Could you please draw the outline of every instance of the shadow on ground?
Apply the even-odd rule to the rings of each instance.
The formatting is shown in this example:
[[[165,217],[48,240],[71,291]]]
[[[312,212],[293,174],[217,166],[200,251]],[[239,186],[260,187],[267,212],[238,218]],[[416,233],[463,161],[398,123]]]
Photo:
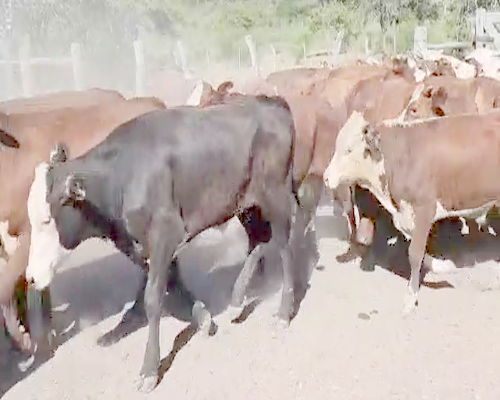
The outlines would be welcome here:
[[[500,236],[496,236],[484,231],[480,231],[474,220],[466,220],[470,230],[468,234],[461,234],[462,223],[457,217],[435,222],[429,235],[427,250],[434,258],[451,260],[457,267],[456,271],[460,271],[460,269],[473,267],[477,264],[500,260]],[[380,206],[377,200],[371,195],[362,190],[357,196],[357,201],[363,214],[368,217],[376,220],[375,239],[370,249],[364,248],[360,263],[360,268],[366,271],[373,271],[375,264],[405,279],[409,279],[411,270],[408,258],[408,250],[410,242],[394,227],[390,214]],[[434,289],[449,288],[454,286],[449,282],[449,274],[442,274],[448,279],[435,282],[429,282],[423,281],[423,285]],[[500,215],[489,215],[489,224],[495,231],[500,233]],[[343,239],[347,238],[347,225],[344,221],[344,234]],[[398,238],[392,245],[387,242]],[[323,217],[327,220],[331,217]]]
[[[57,333],[56,346],[60,346],[86,328],[117,314],[122,314],[126,305],[128,309],[134,301],[141,278],[141,271],[123,255],[117,252],[98,259],[104,245],[100,242],[87,242],[80,246],[70,258],[75,265],[68,267],[56,274],[52,285],[53,317],[53,324]],[[202,300],[213,316],[220,314],[228,307],[231,297],[233,285],[242,267],[247,250],[247,242],[246,233],[235,218],[220,230],[214,229],[207,231],[194,240],[179,256],[179,264],[181,277],[187,288],[197,300]],[[196,329],[191,323],[191,310],[185,298],[177,292],[166,294],[163,306],[164,316],[170,315],[189,324],[176,336],[171,353],[161,362],[160,373],[169,369],[177,353],[196,334]],[[27,372],[21,372],[17,365],[24,358],[10,349],[6,339],[0,333],[0,398],[12,386],[36,370],[46,360],[37,360]],[[249,299],[258,297],[259,301],[251,301],[240,319],[233,322],[240,323],[248,317],[260,301],[275,293],[281,286],[282,272],[281,267],[267,261],[262,275],[256,277],[251,283],[248,293]],[[299,253],[300,262],[308,262],[303,258],[308,256],[311,260],[306,279],[311,277],[312,263],[316,261],[318,253],[314,236],[308,236],[309,244],[304,246]],[[129,334],[146,325],[143,323],[138,326],[133,326]],[[119,327],[119,323],[111,332]],[[82,262],[81,258],[88,259]]]

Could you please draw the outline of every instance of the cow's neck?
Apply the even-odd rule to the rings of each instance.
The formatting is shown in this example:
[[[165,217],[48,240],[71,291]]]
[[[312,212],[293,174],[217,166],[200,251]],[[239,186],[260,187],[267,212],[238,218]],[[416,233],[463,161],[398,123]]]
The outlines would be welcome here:
[[[380,138],[381,150],[383,156],[381,161],[374,165],[374,169],[378,175],[378,179],[371,179],[370,182],[360,182],[359,185],[372,193],[386,210],[391,214],[395,226],[407,239],[411,238],[414,227],[414,215],[412,205],[403,199],[394,199],[392,194],[398,191],[393,187],[394,181],[393,177],[398,175],[399,164],[392,158],[394,154],[399,154],[395,147],[396,143],[393,143],[393,136],[386,132],[381,132]]]

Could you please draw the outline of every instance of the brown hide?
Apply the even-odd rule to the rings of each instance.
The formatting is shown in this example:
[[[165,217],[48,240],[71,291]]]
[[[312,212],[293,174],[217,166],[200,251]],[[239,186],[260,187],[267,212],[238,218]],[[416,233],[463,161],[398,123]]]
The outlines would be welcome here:
[[[495,184],[500,168],[500,133],[500,111],[494,110],[484,114],[466,115],[435,119],[413,125],[390,127],[381,125],[374,128],[373,137],[380,143],[389,190],[396,205],[402,200],[410,202],[413,206],[426,205],[435,208],[436,200],[440,202],[444,208],[450,210],[473,209],[494,199],[500,200],[500,185]]]
[[[311,85],[320,80],[328,78],[328,77],[332,70],[328,68],[297,68],[295,69],[291,69],[275,72],[269,75],[265,80],[272,88],[277,87],[278,93],[288,94],[293,93],[299,93],[303,91],[307,91]]]
[[[118,91],[95,88],[83,91],[68,91],[45,94],[27,98],[21,98],[0,102],[0,112],[7,114],[22,113],[26,113],[47,112],[62,108],[84,108],[99,104],[103,104],[109,102],[124,101],[125,99]]]
[[[413,93],[417,87],[417,83],[408,80],[402,76],[389,74],[382,77],[378,76],[360,81],[354,88],[351,94],[347,100],[347,112],[349,116],[354,111],[361,111],[365,110],[365,116],[370,123],[378,123],[386,119],[390,119],[397,118],[404,110],[410,101]]]

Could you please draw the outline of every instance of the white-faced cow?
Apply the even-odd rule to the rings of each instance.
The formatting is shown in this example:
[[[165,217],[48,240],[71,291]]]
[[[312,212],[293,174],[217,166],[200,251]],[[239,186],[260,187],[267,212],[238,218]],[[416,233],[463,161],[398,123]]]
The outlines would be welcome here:
[[[355,183],[371,191],[392,216],[395,227],[411,241],[409,249],[411,272],[408,297],[405,302],[404,312],[408,313],[415,308],[420,281],[420,269],[425,256],[426,267],[437,272],[456,268],[452,261],[435,259],[425,254],[428,235],[432,225],[436,221],[455,216],[475,218],[485,214],[500,201],[500,187],[496,181],[500,171],[500,112],[492,111],[486,114],[445,117],[392,125],[382,124],[373,127],[369,126],[362,113],[354,112],[337,138],[336,152],[324,176],[326,185],[334,189],[342,182]]]
[[[180,249],[202,231],[222,223],[252,207],[258,207],[263,218],[271,224],[272,240],[256,247],[247,259],[234,290],[245,290],[246,276],[268,249],[281,252],[284,278],[282,300],[277,316],[288,323],[294,311],[294,291],[288,242],[291,230],[292,210],[296,205],[296,195],[292,187],[291,171],[294,140],[293,118],[287,103],[282,98],[261,96],[204,110],[191,107],[154,111],[121,125],[100,144],[82,156],[65,162],[39,164],[29,195],[28,210],[32,229],[27,278],[38,290],[47,287],[60,263],[78,244],[91,237],[107,238],[134,262],[149,272],[143,300],[150,330],[140,377],[139,391],[149,392],[158,384],[159,350],[159,327],[161,306],[170,264]]]

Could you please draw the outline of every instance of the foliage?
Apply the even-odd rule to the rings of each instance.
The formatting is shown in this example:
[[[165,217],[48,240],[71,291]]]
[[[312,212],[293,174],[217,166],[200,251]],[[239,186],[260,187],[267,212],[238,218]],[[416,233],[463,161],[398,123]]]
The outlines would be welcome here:
[[[365,38],[369,37],[374,51],[391,50],[394,30],[397,29],[397,51],[404,51],[412,46],[413,30],[418,23],[428,26],[430,41],[467,39],[470,31],[467,20],[477,6],[493,9],[499,8],[499,0],[252,0],[12,0],[13,27],[11,32],[3,32],[16,44],[25,33],[30,35],[34,52],[46,53],[48,48],[57,53],[67,52],[72,41],[81,42],[86,52],[111,64],[119,62],[123,53],[133,54],[131,43],[137,38],[145,40],[149,58],[163,65],[174,65],[172,54],[179,39],[187,50],[190,64],[213,62],[237,62],[238,54],[248,60],[244,36],[249,33],[253,35],[261,53],[269,54],[271,43],[280,53],[287,53],[296,58],[303,56],[304,46],[309,50],[328,49],[338,30],[344,30],[344,47],[364,51]],[[1,10],[0,19],[7,14]],[[4,7],[8,0],[3,0]]]

